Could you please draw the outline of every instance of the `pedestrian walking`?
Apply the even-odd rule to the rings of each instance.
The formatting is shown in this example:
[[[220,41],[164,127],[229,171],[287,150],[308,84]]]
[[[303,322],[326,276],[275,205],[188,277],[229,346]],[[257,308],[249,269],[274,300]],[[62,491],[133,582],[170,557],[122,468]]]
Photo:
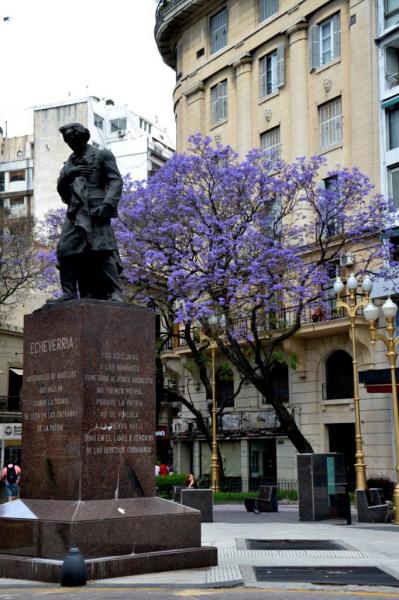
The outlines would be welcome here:
[[[9,501],[16,500],[19,494],[19,486],[21,475],[21,468],[17,465],[13,463],[8,463],[3,469],[1,474],[1,478],[5,484],[6,495]]]

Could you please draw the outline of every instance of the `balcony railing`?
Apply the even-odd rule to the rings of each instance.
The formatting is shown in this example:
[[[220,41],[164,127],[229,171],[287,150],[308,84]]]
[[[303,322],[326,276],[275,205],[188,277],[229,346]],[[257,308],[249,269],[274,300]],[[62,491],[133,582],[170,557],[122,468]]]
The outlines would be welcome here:
[[[305,325],[328,322],[346,317],[345,309],[341,308],[337,308],[337,302],[336,298],[330,298],[322,302],[312,303],[304,308],[301,315],[301,326]],[[256,324],[258,334],[286,330],[293,326],[295,322],[297,311],[297,307],[289,307],[279,309],[270,313],[258,316]],[[244,318],[240,318],[233,322],[233,331],[237,337],[243,339],[248,338],[251,334],[251,324],[250,319]],[[170,349],[178,347],[187,347],[187,341],[182,337],[173,337],[173,342],[171,342],[163,349]],[[191,330],[192,337],[195,342],[199,342],[203,337],[203,329],[199,326],[193,326]],[[362,295],[358,295],[356,302],[360,301]],[[359,310],[358,314],[361,315],[363,311]],[[344,301],[348,298],[342,298]]]

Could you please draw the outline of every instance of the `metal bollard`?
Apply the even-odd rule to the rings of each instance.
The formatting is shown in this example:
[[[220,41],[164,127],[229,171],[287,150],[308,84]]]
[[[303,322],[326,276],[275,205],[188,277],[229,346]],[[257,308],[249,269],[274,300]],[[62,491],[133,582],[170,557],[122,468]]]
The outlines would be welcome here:
[[[86,585],[87,579],[86,564],[83,556],[80,551],[76,546],[72,546],[69,550],[63,562],[61,573],[60,585],[67,587],[74,587]]]

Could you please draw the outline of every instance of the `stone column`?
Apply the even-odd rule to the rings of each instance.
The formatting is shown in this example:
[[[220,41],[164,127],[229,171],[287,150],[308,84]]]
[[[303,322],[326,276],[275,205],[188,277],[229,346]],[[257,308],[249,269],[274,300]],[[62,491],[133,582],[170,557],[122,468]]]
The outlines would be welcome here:
[[[198,82],[192,87],[185,92],[186,112],[185,123],[189,123],[189,130],[187,133],[187,137],[192,134],[200,133],[204,134],[205,110],[205,86],[202,81]],[[183,139],[182,143],[187,145],[187,139]]]
[[[289,39],[289,78],[288,78],[290,89],[290,112],[291,122],[290,129],[291,137],[289,145],[292,155],[286,158],[292,160],[299,156],[307,156],[310,154],[309,149],[309,140],[308,93],[308,34],[307,36],[308,24],[306,21],[300,21],[287,30],[287,34]]]
[[[236,108],[236,127],[237,135],[236,146],[242,158],[253,147],[252,138],[252,55],[246,54],[233,64],[236,74],[236,91],[237,95]]]
[[[249,470],[248,443],[248,439],[241,439],[240,444],[241,442],[241,466],[242,488],[242,492],[247,492],[249,485]]]

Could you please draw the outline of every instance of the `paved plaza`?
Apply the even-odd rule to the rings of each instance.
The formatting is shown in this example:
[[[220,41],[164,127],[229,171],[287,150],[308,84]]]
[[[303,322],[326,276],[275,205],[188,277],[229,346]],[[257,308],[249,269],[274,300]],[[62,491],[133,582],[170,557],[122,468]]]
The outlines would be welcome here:
[[[304,590],[326,589],[326,585],[332,590],[345,589],[345,593],[370,591],[387,594],[387,597],[399,597],[399,526],[392,524],[358,524],[354,512],[352,525],[348,526],[345,521],[339,519],[314,523],[299,523],[297,505],[279,505],[279,513],[247,513],[242,505],[221,505],[214,508],[214,522],[202,524],[202,544],[218,546],[219,565],[212,568],[153,573],[91,582],[91,586],[112,589],[117,587],[154,588],[154,594],[157,588],[238,588],[279,590],[286,589],[287,593],[294,588]],[[325,582],[322,587],[308,582],[287,580],[287,574],[299,568],[299,572],[310,567],[314,569],[320,567],[329,568],[333,575],[349,568],[378,568],[383,575],[393,576],[393,585],[382,585],[369,574],[359,574],[357,584],[348,585]],[[32,586],[43,588],[43,584],[5,579],[0,579],[0,600],[2,590]],[[290,549],[288,541],[300,541],[309,542]],[[279,575],[267,578],[276,567],[280,568]],[[268,541],[268,549],[262,549],[262,540]],[[259,573],[266,574],[266,580],[259,580]],[[276,544],[279,539],[285,543]],[[326,549],[317,549],[318,545]]]

